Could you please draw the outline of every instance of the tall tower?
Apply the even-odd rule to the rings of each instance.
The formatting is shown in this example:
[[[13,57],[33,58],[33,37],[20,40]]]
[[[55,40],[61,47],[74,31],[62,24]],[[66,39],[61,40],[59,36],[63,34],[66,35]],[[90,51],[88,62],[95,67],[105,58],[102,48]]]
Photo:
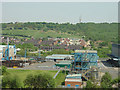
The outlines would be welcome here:
[[[79,19],[79,23],[83,22],[82,21],[82,17],[80,15]]]

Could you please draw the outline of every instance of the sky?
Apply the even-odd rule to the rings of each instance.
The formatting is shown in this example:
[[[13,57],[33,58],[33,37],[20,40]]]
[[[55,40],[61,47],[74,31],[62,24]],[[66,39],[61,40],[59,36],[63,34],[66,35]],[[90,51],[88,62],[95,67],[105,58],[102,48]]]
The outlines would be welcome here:
[[[63,23],[68,23],[66,22],[73,23],[78,23],[80,20],[78,19],[81,19],[82,22],[97,22],[95,23],[107,22],[111,23],[112,22],[118,22],[118,2],[2,2],[2,22],[46,22]]]

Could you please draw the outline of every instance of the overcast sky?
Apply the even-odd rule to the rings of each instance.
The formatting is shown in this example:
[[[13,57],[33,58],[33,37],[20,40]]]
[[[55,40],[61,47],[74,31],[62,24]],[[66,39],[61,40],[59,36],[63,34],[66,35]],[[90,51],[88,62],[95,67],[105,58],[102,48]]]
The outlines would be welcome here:
[[[78,23],[80,17],[82,20],[82,22],[118,22],[118,3],[116,2],[55,2],[57,3],[51,2],[6,2],[2,3],[2,22],[29,22],[35,21],[33,22],[44,22],[42,21],[49,22],[54,22],[63,23],[67,22],[74,23]]]

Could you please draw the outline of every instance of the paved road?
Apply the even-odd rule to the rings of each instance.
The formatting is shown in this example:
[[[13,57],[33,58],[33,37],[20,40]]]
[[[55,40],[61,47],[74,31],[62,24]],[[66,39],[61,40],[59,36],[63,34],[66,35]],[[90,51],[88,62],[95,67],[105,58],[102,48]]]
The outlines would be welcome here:
[[[111,74],[112,78],[117,78],[118,76],[118,74],[120,74],[118,71],[118,67],[112,67],[112,65],[107,62],[103,61],[105,62],[102,62],[98,63],[98,67],[100,67],[99,71],[100,69],[100,71],[106,73],[104,72],[109,72]]]
[[[55,66],[54,68],[55,62],[50,61],[48,62],[38,63],[27,66],[22,69],[24,69],[37,70],[58,70]]]
[[[10,69],[18,69],[31,70],[58,70],[60,69],[55,67],[55,62],[49,61],[47,62],[40,63],[36,63],[23,67],[25,68],[7,68]]]

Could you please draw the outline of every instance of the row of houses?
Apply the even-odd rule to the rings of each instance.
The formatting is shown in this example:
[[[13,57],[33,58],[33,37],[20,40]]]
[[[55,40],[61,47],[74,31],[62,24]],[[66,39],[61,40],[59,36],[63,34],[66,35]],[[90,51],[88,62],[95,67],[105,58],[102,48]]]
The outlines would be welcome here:
[[[80,45],[85,47],[90,45],[90,41],[87,41],[87,42],[83,39],[78,39],[70,38],[72,39],[68,38],[49,38],[45,39],[43,38],[35,39],[32,37],[31,39],[23,38],[21,42],[21,39],[16,38],[12,37],[9,37],[10,43],[11,41],[15,43],[15,44],[24,43],[32,43],[36,45],[68,45],[66,46],[73,45]],[[2,38],[1,36],[2,42],[7,43],[7,37],[2,36]]]
[[[55,49],[59,49],[72,50],[77,50],[78,49],[79,50],[83,48],[84,47],[90,46],[90,41],[88,41],[86,42],[85,40],[81,39],[77,39],[63,38],[45,38],[47,39],[43,38],[35,39],[33,37],[30,39],[24,38],[24,41],[23,39],[21,40],[16,38],[10,37],[9,40],[10,43],[18,44],[29,43],[33,43],[34,45],[34,46],[42,48],[40,49],[43,50],[47,50],[47,51]],[[7,37],[3,37],[2,35],[2,42],[7,43]]]

